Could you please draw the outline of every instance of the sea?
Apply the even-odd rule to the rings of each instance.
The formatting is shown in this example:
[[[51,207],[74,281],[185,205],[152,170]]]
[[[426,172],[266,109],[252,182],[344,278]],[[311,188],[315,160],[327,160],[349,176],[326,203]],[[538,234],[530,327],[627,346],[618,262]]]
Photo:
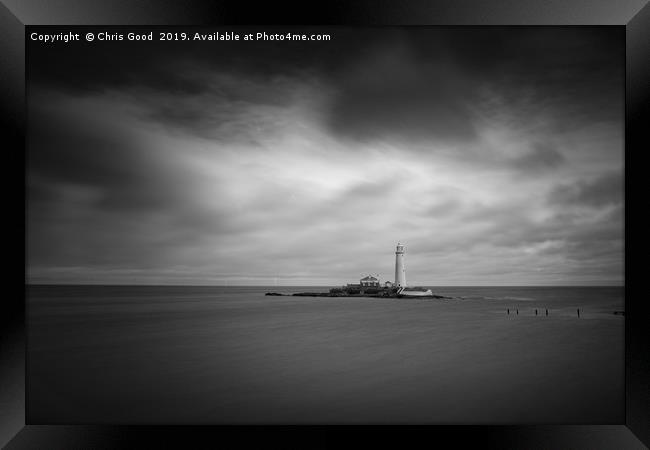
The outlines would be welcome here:
[[[259,287],[31,285],[26,287],[27,337],[27,420],[33,424],[533,424],[602,424],[625,423],[624,314],[624,287],[431,287],[433,293],[453,298],[436,299],[264,296],[268,293],[327,292],[329,287]]]

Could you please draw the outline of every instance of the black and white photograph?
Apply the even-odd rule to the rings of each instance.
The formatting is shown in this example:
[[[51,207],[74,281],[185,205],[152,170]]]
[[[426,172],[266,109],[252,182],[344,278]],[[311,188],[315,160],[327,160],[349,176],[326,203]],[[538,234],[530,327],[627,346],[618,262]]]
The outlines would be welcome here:
[[[26,264],[27,408],[34,423],[109,424],[611,424],[625,421],[625,258],[624,207],[625,31],[620,27],[592,26],[234,27],[32,27],[26,37]]]

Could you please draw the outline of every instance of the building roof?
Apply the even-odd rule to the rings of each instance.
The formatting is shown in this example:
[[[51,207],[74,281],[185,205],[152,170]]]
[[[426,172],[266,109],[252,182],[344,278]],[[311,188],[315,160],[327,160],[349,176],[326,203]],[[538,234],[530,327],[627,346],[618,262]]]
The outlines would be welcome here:
[[[378,279],[374,277],[369,275],[361,279],[360,281],[378,281]]]

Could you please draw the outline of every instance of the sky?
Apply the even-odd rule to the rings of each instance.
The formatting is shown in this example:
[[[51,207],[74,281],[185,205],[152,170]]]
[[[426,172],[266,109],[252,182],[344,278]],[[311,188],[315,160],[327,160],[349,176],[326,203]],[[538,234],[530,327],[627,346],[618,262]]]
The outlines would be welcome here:
[[[27,227],[27,282],[49,283],[336,286],[355,282],[369,274],[393,281],[396,243],[405,243],[406,280],[411,285],[622,285],[624,281],[624,135],[624,32],[618,27],[420,27],[355,29],[338,27],[311,29],[332,35],[329,42],[106,42],[55,44],[31,43],[28,50]]]

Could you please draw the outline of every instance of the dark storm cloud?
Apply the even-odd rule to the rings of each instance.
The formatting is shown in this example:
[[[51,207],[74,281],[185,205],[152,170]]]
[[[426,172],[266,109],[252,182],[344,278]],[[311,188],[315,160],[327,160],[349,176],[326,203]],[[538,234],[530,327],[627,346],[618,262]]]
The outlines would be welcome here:
[[[142,152],[138,145],[125,129],[116,126],[118,111],[66,111],[45,106],[39,102],[56,101],[47,96],[39,97],[39,93],[32,92],[34,103],[30,110],[30,135],[28,143],[28,159],[30,167],[30,176],[41,182],[62,183],[94,189],[98,191],[97,206],[101,208],[127,210],[155,209],[174,202],[178,195],[178,184],[174,185],[175,171],[170,167],[166,167],[163,160],[157,160]],[[92,120],[89,115],[99,113]]]
[[[231,74],[240,77],[264,81],[281,76],[292,77],[305,71],[328,72],[332,62],[347,58],[339,52],[341,46],[364,47],[358,43],[353,30],[337,32],[338,40],[318,42],[280,41],[271,42],[257,41],[253,42],[233,41],[228,42],[198,41],[187,42],[173,41],[138,42],[126,41],[96,41],[91,45],[83,44],[56,48],[33,44],[30,48],[31,57],[28,62],[28,79],[31,84],[43,85],[70,93],[82,94],[102,92],[112,89],[126,90],[135,87],[168,94],[197,95],[214,89],[200,75],[206,72]],[[112,27],[105,30],[112,33],[124,33],[134,30]],[[261,30],[239,27],[233,30],[240,34]],[[217,30],[193,29],[191,32],[212,33]],[[227,97],[238,94],[228,90],[221,92]],[[222,33],[228,31],[228,27],[220,27],[218,31]],[[265,27],[264,31],[273,33],[273,27]],[[298,33],[303,29],[292,28]]]
[[[519,29],[515,39],[508,28],[497,30],[488,37],[481,36],[478,30],[468,32],[467,40],[452,41],[451,46],[461,56],[465,47],[472,57],[457,59],[465,68],[481,75],[488,83],[496,86],[508,103],[520,104],[523,96],[536,101],[533,105],[539,109],[549,108],[557,112],[566,112],[558,119],[563,120],[574,116],[574,120],[582,121],[586,118],[618,118],[619,111],[614,107],[622,107],[620,88],[623,82],[622,58],[621,47],[624,37],[623,33],[616,33],[604,28],[550,27],[545,29],[525,28]]]
[[[575,260],[593,261],[604,254],[614,255],[620,260],[622,256],[621,250],[622,238],[622,224],[620,219],[615,219],[606,226],[599,223],[593,224],[571,223],[571,221],[553,219],[538,223],[514,220],[510,218],[506,221],[501,222],[501,227],[498,232],[494,226],[494,234],[487,240],[494,245],[506,248],[521,247],[529,247],[537,254],[559,254]],[[555,245],[544,245],[549,243]]]
[[[571,184],[565,183],[553,189],[549,194],[548,201],[554,204],[577,206],[599,207],[619,204],[622,202],[623,186],[624,182],[621,169],[621,171],[612,171],[602,175],[591,181],[578,181]]]
[[[540,143],[538,142],[533,145],[531,150],[520,156],[514,158],[511,163],[512,163],[514,167],[524,172],[537,172],[556,168],[565,162],[565,157],[553,146],[547,143]]]
[[[508,105],[515,108],[547,109],[557,120],[556,127],[571,127],[589,120],[615,117],[617,112],[613,105],[623,106],[618,88],[622,81],[620,45],[623,33],[614,38],[612,31],[600,28],[496,28],[488,30],[477,28],[444,28],[368,30],[328,29],[333,37],[330,42],[232,42],[227,44],[168,42],[145,44],[129,42],[97,43],[93,46],[61,47],[55,51],[34,45],[28,76],[31,83],[48,85],[71,92],[142,89],[154,90],[166,95],[208,95],[215,100],[229,102],[286,103],[283,91],[258,88],[276,82],[289,84],[309,78],[318,81],[331,95],[325,121],[333,133],[345,138],[377,140],[386,137],[421,140],[466,141],[475,138],[477,110],[489,115],[494,113],[488,105],[482,104],[481,89],[492,89]],[[167,124],[205,129],[220,118],[204,118],[201,105],[166,101],[152,106],[152,116]],[[249,85],[206,83],[205,73],[220,73],[242,81],[251,80]],[[107,66],[120,68],[106,71]],[[524,120],[525,115],[514,115]]]
[[[399,48],[383,48],[369,59],[361,59],[356,67],[352,67],[342,74],[329,113],[329,125],[335,133],[358,139],[376,139],[385,135],[408,140],[438,139],[443,141],[450,140],[468,140],[474,137],[473,119],[471,113],[471,87],[464,74],[444,61],[437,64],[423,63]]]
[[[104,184],[110,185],[123,182],[136,176],[135,172],[137,154],[129,150],[128,145],[121,141],[123,137],[107,133],[99,123],[93,127],[86,123],[75,123],[59,111],[43,111],[36,102],[30,110],[30,135],[28,145],[28,158],[31,170],[45,177],[79,183]],[[32,94],[36,101],[40,100],[37,94]]]
[[[454,223],[456,228],[450,234],[450,238],[441,239],[434,235],[431,240],[420,245],[418,251],[427,254],[438,255],[458,251],[470,251],[482,248],[502,249],[510,251],[518,249],[533,255],[556,255],[576,261],[596,261],[606,256],[621,264],[622,258],[623,215],[621,206],[614,206],[601,218],[596,218],[592,215],[586,215],[575,208],[578,204],[572,203],[570,208],[562,210],[540,220],[531,215],[531,209],[525,205],[500,204],[496,206],[484,205],[474,202],[462,206],[456,205]],[[610,198],[620,201],[620,196],[614,191]],[[587,202],[580,205],[596,206],[591,200],[583,199]],[[610,205],[599,201],[597,206]]]
[[[480,30],[466,29],[416,31],[397,35],[391,43],[370,50],[340,73],[329,122],[333,131],[349,137],[375,139],[396,134],[413,139],[438,139],[464,142],[474,138],[478,111],[489,117],[497,112],[483,101],[482,93],[486,88],[500,97],[504,105],[515,111],[526,108],[527,112],[545,110],[556,121],[552,124],[558,128],[572,127],[593,120],[617,118],[623,105],[620,90],[623,81],[620,48],[622,33],[617,43],[605,30],[586,30],[585,34],[573,29],[518,29],[514,39],[511,29]],[[512,116],[514,120],[530,120],[530,116],[519,113]]]
[[[180,96],[163,92],[153,92],[139,88],[133,88],[128,92],[132,99],[145,107],[142,113],[142,118],[154,121],[169,129],[176,129],[188,135],[203,137],[207,139],[227,142],[232,140],[245,141],[252,144],[256,144],[256,134],[262,131],[272,132],[272,129],[263,130],[268,124],[263,109],[289,108],[295,101],[296,80],[281,76],[275,77],[263,81],[244,77],[237,74],[211,74],[204,68],[196,68],[195,75],[208,78],[204,80],[205,90],[197,95]],[[257,115],[250,111],[251,106],[257,108]]]
[[[30,97],[30,134],[27,145],[29,169],[27,179],[30,221],[29,232],[29,257],[34,263],[81,264],[131,264],[135,265],[164,264],[181,249],[200,245],[202,237],[207,231],[225,236],[235,233],[239,235],[254,227],[252,223],[235,220],[223,210],[216,211],[208,209],[197,200],[196,192],[202,188],[193,181],[192,173],[168,153],[178,153],[180,148],[162,148],[151,142],[144,142],[136,123],[121,103],[64,97],[34,88]]]
[[[434,265],[437,278],[495,273],[497,283],[510,283],[510,271],[538,268],[574,275],[615,273],[622,265],[622,220],[620,214],[622,171],[610,169],[620,162],[620,148],[613,134],[620,119],[621,70],[614,64],[620,42],[600,29],[419,29],[331,30],[333,41],[316,43],[147,44],[35,47],[29,62],[28,221],[29,260],[37,279],[53,280],[60,274],[85,280],[201,279],[205,282],[264,280],[280,275],[296,283],[343,282],[363,271],[391,273],[394,241],[403,239],[412,244],[410,274],[428,278]],[[520,282],[540,280],[531,274]]]

